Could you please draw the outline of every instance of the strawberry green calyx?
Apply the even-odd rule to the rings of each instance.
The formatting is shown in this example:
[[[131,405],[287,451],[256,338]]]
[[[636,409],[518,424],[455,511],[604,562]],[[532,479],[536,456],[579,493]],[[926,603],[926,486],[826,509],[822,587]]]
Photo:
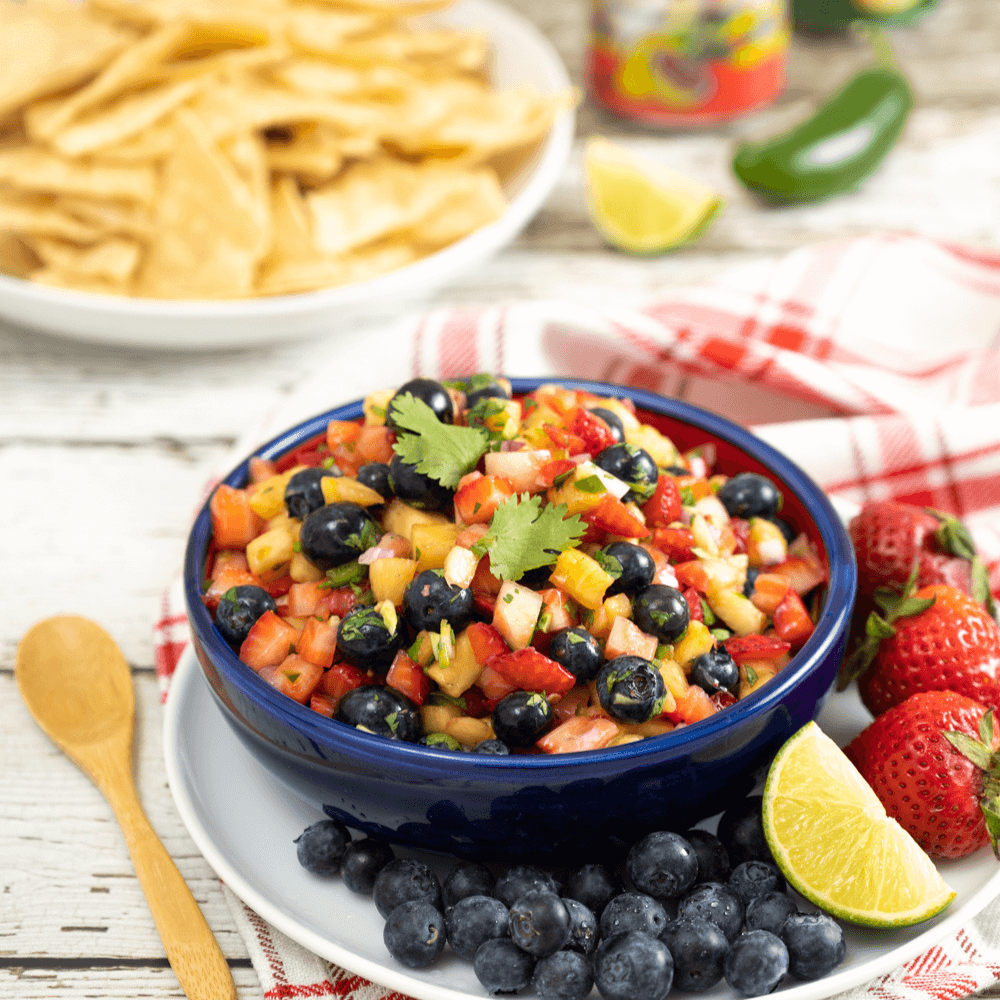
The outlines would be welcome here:
[[[1000,860],[1000,753],[995,748],[993,713],[990,709],[982,717],[979,724],[979,740],[963,732],[947,731],[942,734],[956,750],[983,772],[983,789],[980,798],[980,805],[991,846],[996,857]]]
[[[927,512],[939,520],[940,524],[935,533],[935,538],[942,550],[956,556],[970,560],[977,556],[975,544],[967,527],[957,518],[926,507]]]

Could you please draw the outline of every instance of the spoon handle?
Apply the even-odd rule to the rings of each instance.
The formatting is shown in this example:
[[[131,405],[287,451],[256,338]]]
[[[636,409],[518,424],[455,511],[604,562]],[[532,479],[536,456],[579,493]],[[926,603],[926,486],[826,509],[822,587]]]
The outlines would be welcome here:
[[[236,990],[228,964],[191,891],[150,824],[138,799],[134,783],[129,775],[128,781],[99,782],[119,822],[140,883],[170,964],[188,1000],[236,1000]]]

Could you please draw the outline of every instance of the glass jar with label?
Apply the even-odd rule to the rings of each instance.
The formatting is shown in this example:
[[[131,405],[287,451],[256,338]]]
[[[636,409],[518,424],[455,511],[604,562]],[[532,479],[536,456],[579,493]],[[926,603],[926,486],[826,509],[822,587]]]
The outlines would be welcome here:
[[[610,111],[654,127],[699,127],[724,122],[775,99],[783,88],[790,31],[785,0],[592,0],[592,19],[587,71],[591,97]]]

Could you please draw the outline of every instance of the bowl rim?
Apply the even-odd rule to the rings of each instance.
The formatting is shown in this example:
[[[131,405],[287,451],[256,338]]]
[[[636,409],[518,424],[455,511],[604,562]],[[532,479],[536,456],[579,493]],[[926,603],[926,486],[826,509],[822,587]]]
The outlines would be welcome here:
[[[793,461],[743,427],[704,408],[641,389],[592,380],[554,377],[510,378],[515,393],[525,393],[545,384],[557,384],[606,396],[626,396],[643,410],[691,425],[734,446],[769,468],[794,492],[811,517],[825,547],[830,571],[826,599],[813,633],[789,665],[761,689],[697,723],[676,728],[669,733],[614,747],[560,754],[492,756],[450,751],[403,742],[363,732],[324,716],[276,691],[241,661],[216,630],[209,613],[200,598],[203,560],[210,536],[209,495],[196,516],[186,547],[183,568],[183,586],[193,640],[203,647],[217,669],[260,709],[311,740],[337,745],[338,750],[362,759],[376,753],[386,765],[404,767],[441,767],[473,777],[500,768],[537,772],[582,767],[601,772],[626,762],[639,765],[652,758],[688,756],[779,706],[804,678],[819,668],[850,622],[856,587],[856,567],[852,544],[843,523],[822,489]],[[218,482],[233,486],[245,485],[250,457],[274,458],[322,432],[331,419],[354,419],[362,415],[362,400],[354,400],[308,419],[279,434],[257,448]]]

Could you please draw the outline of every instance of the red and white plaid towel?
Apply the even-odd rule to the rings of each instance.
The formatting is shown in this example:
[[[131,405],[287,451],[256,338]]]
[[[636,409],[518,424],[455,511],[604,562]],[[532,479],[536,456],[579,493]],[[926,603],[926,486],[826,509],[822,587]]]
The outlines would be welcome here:
[[[622,383],[683,397],[755,427],[758,434],[796,460],[836,499],[849,504],[887,496],[956,513],[970,526],[996,590],[1000,590],[1000,257],[903,234],[884,234],[805,247],[777,262],[729,270],[710,283],[672,293],[642,308],[595,311],[557,300],[475,309],[441,309],[365,336],[334,338],[316,347],[311,374],[279,409],[266,416],[236,448],[232,464],[268,437],[307,416],[419,375],[446,379],[483,371],[523,376],[582,377]],[[886,976],[842,995],[853,1000],[956,1000],[1000,980],[1000,901],[996,901],[959,934]],[[358,1000],[400,996],[327,964],[268,925],[225,890],[267,998],[333,995]],[[155,630],[157,670],[165,689],[188,636],[178,580],[164,595],[163,615]]]

